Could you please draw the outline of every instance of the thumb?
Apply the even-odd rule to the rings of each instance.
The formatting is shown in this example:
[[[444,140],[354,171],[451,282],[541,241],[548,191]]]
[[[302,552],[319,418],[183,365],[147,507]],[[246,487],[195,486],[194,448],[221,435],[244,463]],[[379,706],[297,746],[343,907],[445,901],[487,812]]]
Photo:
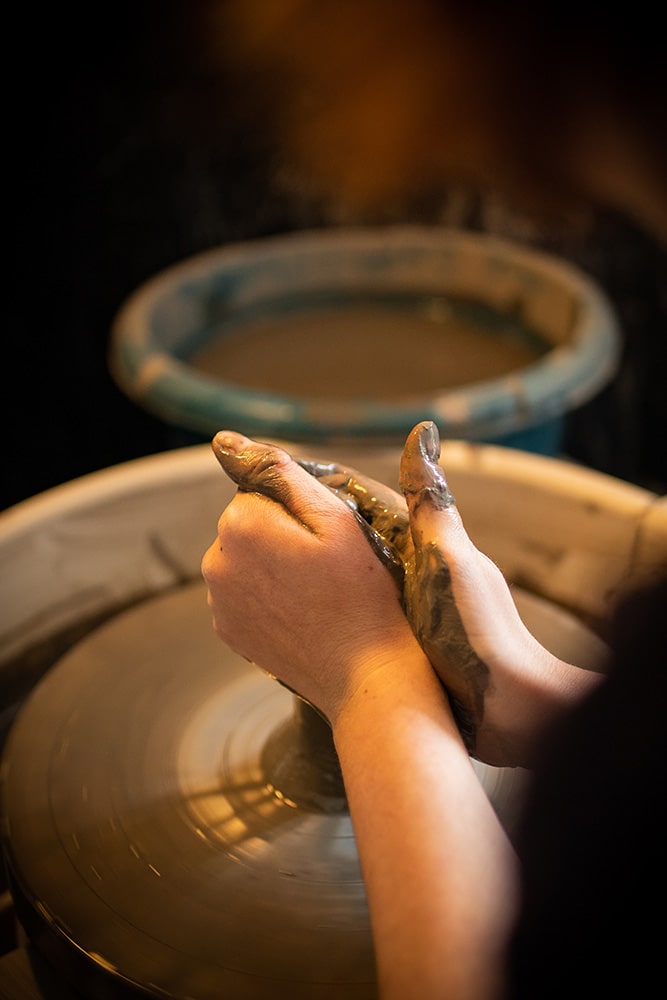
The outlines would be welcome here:
[[[401,458],[400,485],[408,506],[414,549],[414,560],[406,567],[405,592],[406,613],[413,631],[448,692],[453,711],[466,745],[471,752],[475,744],[477,722],[483,712],[483,698],[488,671],[471,644],[456,600],[453,578],[463,566],[476,565],[474,548],[463,527],[454,499],[439,463],[440,443],[437,429],[431,421],[425,421],[415,426],[408,437]]]
[[[407,439],[403,450],[400,467],[400,487],[407,499],[411,497],[413,504],[425,500],[441,509],[446,508],[455,503],[453,495],[449,489],[443,472],[438,463],[440,455],[440,439],[436,425],[431,421],[422,421],[413,428]]]
[[[223,430],[216,434],[212,442],[212,449],[223,470],[242,492],[259,493],[278,503],[308,530],[318,532],[322,524],[322,516],[330,516],[332,510],[340,511],[341,507],[340,500],[278,445],[259,442],[233,431]]]
[[[399,483],[408,507],[414,545],[418,550],[437,541],[444,557],[464,556],[472,544],[464,528],[456,506],[456,499],[449,488],[444,472],[439,464],[440,450],[440,439],[436,425],[431,421],[422,421],[414,427],[407,438],[401,458]]]

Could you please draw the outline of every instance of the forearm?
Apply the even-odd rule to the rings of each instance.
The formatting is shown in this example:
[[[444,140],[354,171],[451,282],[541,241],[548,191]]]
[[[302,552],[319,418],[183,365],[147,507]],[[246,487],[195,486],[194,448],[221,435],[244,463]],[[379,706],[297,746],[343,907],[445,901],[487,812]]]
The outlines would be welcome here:
[[[389,678],[380,672],[370,675],[335,723],[334,734],[343,772],[368,896],[382,1000],[405,1000],[406,996],[455,1000],[489,1000],[498,996],[502,952],[515,907],[516,887],[515,859],[507,838],[476,775],[452,719],[444,693],[428,662],[419,653]]]

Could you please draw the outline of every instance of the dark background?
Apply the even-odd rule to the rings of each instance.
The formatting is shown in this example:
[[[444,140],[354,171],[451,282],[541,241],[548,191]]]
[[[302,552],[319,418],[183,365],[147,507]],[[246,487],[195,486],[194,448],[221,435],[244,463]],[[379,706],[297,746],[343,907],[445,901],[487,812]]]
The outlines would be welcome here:
[[[297,229],[339,224],[315,201],[277,183],[271,124],[258,118],[254,104],[223,67],[203,60],[197,31],[210,0],[121,0],[113,5],[27,10],[6,44],[18,48],[20,71],[13,80],[7,126],[10,179],[4,190],[10,221],[8,302],[3,398],[5,451],[0,502],[3,508],[88,472],[144,455],[198,442],[196,435],[167,426],[129,401],[113,383],[107,371],[107,341],[115,312],[134,287],[169,264],[212,246]],[[415,204],[363,222],[446,222],[523,239],[571,260],[599,281],[618,311],[624,336],[623,361],[610,387],[568,418],[564,454],[592,467],[661,492],[667,489],[666,407],[667,335],[666,254],[650,238],[616,216],[600,213],[586,232],[543,230],[471,193],[462,201],[442,191],[440,200],[415,197]]]

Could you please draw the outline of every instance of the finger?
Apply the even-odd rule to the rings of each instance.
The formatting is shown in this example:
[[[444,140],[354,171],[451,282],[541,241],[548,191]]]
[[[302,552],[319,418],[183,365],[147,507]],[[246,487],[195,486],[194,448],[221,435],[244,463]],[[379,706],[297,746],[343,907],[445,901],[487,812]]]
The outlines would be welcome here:
[[[455,497],[449,488],[444,472],[439,464],[440,450],[440,438],[434,422],[424,421],[415,426],[406,440],[401,459],[399,483],[408,507],[413,540],[416,546],[422,546],[437,539],[451,557],[459,550],[462,554],[472,545],[463,527],[456,505]]]
[[[472,545],[462,525],[454,499],[439,463],[440,445],[437,429],[431,422],[422,422],[413,429],[406,442],[401,461],[400,482],[408,506],[416,556],[406,571],[405,590],[406,612],[414,633],[448,691],[453,711],[467,747],[471,752],[475,744],[477,720],[483,711],[483,694],[489,673],[471,645],[456,602],[452,574],[457,566],[469,564]]]
[[[400,495],[384,484],[362,476],[353,469],[332,463],[326,464],[300,459],[298,464],[318,479],[352,511],[359,526],[377,556],[392,575],[402,599],[403,586],[406,562],[413,550],[412,540],[405,501]]]
[[[216,434],[212,442],[212,449],[222,468],[243,492],[259,493],[278,503],[307,529],[318,533],[323,526],[323,518],[341,510],[341,504],[327,488],[311,475],[283,449],[277,445],[259,442],[233,431],[223,430]]]
[[[322,481],[331,488],[353,500],[358,510],[370,520],[377,508],[406,512],[406,506],[403,497],[389,486],[366,475],[354,468],[334,463],[322,463],[309,460],[298,460],[298,464],[305,468],[309,473]]]
[[[406,559],[412,548],[412,542],[409,525],[407,508],[404,498],[392,488],[381,482],[364,475],[355,469],[334,464],[327,465],[310,462],[300,462],[311,474],[316,476],[342,499],[349,504],[358,516],[392,548],[402,560]]]
[[[437,509],[448,509],[455,505],[455,499],[448,486],[442,469],[439,464],[440,450],[440,440],[436,425],[431,421],[423,421],[416,425],[408,436],[402,454],[400,468],[400,488],[412,510],[424,503]]]

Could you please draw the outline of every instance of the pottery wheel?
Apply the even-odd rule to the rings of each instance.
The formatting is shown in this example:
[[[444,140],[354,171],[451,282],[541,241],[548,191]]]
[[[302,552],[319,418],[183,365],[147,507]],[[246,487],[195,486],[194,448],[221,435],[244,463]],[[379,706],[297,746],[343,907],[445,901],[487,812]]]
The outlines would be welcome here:
[[[2,792],[4,851],[17,913],[33,942],[87,996],[121,997],[143,995],[194,1000],[234,1000],[372,998],[376,996],[372,940],[353,833],[328,727],[310,707],[232,652],[214,635],[202,582],[151,599],[112,620],[74,647],[40,682],[16,719],[4,755]],[[521,773],[478,766],[480,777],[501,817],[510,825],[520,797]],[[569,633],[590,642],[580,625]]]

